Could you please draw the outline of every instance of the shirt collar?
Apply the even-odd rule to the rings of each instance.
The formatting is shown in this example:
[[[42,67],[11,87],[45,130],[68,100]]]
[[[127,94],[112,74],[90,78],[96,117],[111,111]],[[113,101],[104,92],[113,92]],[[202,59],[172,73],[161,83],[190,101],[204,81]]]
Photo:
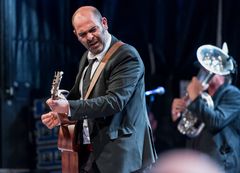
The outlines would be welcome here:
[[[100,62],[106,53],[110,46],[112,38],[110,34],[108,33],[107,32],[106,44],[104,50],[100,53],[96,55],[93,55],[89,50],[87,57],[89,58],[87,59],[91,59],[98,58],[96,59]]]

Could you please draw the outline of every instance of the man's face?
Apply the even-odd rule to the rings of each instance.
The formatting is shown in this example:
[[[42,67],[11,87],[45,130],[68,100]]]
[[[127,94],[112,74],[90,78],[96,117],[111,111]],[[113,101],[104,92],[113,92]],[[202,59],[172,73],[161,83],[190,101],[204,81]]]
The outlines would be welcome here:
[[[78,39],[83,45],[88,50],[95,55],[101,53],[103,50],[105,46],[106,42],[107,31],[108,27],[106,18],[103,17],[102,19],[97,18],[92,15],[84,16],[76,15],[74,19],[74,23],[73,24],[74,28],[74,32]]]
[[[211,80],[210,79],[209,86],[210,90],[212,88],[216,88],[214,87],[219,86],[223,84],[225,79],[224,76],[215,74]]]

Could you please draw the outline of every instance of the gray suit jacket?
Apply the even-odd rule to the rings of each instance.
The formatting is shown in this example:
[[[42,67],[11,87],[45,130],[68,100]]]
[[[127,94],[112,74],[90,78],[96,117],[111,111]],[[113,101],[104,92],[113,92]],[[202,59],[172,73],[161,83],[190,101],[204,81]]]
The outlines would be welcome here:
[[[155,162],[156,156],[155,150],[153,142],[151,129],[146,110],[144,80],[144,65],[136,49],[129,45],[125,44],[115,52],[106,65],[98,79],[88,100],[79,100],[80,96],[79,89],[79,83],[87,58],[87,53],[84,54],[81,60],[78,74],[76,79],[75,84],[69,94],[68,99],[70,104],[71,114],[71,120],[81,120],[84,118],[92,119],[94,123],[94,127],[91,135],[91,139],[94,149],[93,153],[98,167],[102,173],[128,173],[145,167],[151,163]],[[113,36],[111,45],[117,41]]]
[[[221,86],[213,96],[214,106],[213,110],[208,108],[200,97],[193,101],[191,105],[189,106],[189,110],[195,112],[199,119],[205,122],[206,126],[199,136],[193,139],[189,139],[187,143],[188,147],[201,151],[208,154],[214,159],[225,169],[226,173],[240,173],[240,93],[239,89],[231,85],[226,84]]]

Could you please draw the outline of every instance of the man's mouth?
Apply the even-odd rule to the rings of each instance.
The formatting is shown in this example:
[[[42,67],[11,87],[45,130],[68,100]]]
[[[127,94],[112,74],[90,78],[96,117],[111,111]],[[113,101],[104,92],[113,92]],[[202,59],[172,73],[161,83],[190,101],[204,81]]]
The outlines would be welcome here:
[[[89,46],[91,47],[97,44],[99,42],[95,41],[97,42],[90,43]]]

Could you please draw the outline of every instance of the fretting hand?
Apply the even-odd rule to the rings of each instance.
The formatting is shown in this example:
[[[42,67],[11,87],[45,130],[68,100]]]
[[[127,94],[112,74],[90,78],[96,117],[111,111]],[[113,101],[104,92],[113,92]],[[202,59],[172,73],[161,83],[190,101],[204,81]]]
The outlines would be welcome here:
[[[59,100],[54,100],[50,98],[50,100],[49,98],[46,102],[48,106],[49,106],[51,110],[55,112],[60,113],[68,114],[69,110],[69,104],[67,100],[62,98],[58,99]]]

